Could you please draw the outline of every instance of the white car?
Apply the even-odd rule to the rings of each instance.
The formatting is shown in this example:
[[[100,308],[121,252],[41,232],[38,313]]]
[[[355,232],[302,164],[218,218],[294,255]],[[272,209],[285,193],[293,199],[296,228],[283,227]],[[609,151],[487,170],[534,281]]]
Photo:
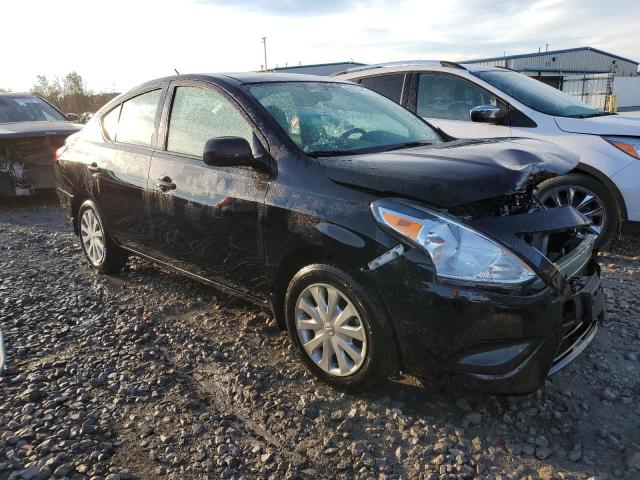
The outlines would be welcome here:
[[[422,61],[382,64],[359,67],[337,74],[341,79],[349,79],[384,95],[420,116],[452,137],[464,138],[530,137],[556,143],[580,155],[582,163],[570,174],[546,180],[539,185],[538,197],[546,207],[572,205],[592,220],[594,229],[599,235],[599,245],[604,245],[622,228],[636,230],[640,225],[640,117],[623,116],[604,112],[525,75],[504,68],[438,61]]]

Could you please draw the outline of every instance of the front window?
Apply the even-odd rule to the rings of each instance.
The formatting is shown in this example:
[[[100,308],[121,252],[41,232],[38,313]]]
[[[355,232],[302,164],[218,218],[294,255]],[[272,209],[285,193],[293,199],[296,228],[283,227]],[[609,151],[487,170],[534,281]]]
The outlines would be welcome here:
[[[68,121],[68,119],[52,106],[38,97],[32,96],[0,96],[0,123],[11,123],[41,121]]]
[[[452,75],[442,74],[419,74],[417,101],[417,114],[424,118],[430,118],[463,121],[470,121],[470,110],[477,106],[486,105],[498,106],[496,98],[485,90],[463,79]]]
[[[250,86],[250,92],[269,113],[288,135],[303,151],[312,155],[343,155],[381,151],[417,145],[442,142],[439,134],[413,114],[386,98],[360,86],[347,84],[312,82],[275,82]]]
[[[214,91],[198,87],[177,87],[175,92],[169,125],[167,145],[167,151],[189,154],[196,156],[202,156],[206,142],[212,138],[226,136],[238,136],[244,138],[251,144],[253,135],[252,129],[248,123],[233,105],[220,94]]]
[[[561,91],[520,73],[509,71],[484,71],[475,73],[475,75],[525,105],[539,112],[553,116],[582,118],[605,115],[606,112],[582,102]]]

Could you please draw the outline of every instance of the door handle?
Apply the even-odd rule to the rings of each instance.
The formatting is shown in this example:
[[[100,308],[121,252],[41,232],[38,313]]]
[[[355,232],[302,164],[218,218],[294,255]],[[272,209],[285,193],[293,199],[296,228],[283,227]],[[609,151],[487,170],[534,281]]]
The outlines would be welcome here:
[[[176,184],[172,182],[171,178],[167,176],[161,178],[156,180],[155,185],[164,193],[168,192],[171,190],[175,190],[176,188]]]
[[[94,162],[87,166],[88,171],[94,176],[98,175],[101,173],[101,169],[98,166],[96,162]]]

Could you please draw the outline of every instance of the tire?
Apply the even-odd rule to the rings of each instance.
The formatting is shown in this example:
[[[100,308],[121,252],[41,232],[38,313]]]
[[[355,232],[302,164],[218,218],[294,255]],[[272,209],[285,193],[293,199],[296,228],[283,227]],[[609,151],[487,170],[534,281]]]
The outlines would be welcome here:
[[[117,273],[125,266],[128,256],[125,251],[113,243],[106,231],[98,208],[93,201],[87,200],[80,206],[78,214],[78,230],[82,251],[92,267],[100,273],[105,273],[110,274]]]
[[[573,173],[546,180],[537,187],[536,195],[545,206],[550,208],[554,206],[564,205],[569,204],[569,193],[572,188],[574,192],[572,206],[592,220],[598,227],[599,232],[595,248],[604,248],[617,235],[620,227],[620,211],[617,202],[606,186],[596,179],[588,175],[577,173]],[[597,214],[587,214],[594,211],[600,207],[604,213],[604,216]],[[594,196],[593,200],[580,205],[586,198],[585,194]],[[555,193],[558,193],[558,198],[555,198]]]
[[[305,367],[319,379],[337,389],[345,391],[361,390],[385,380],[397,371],[397,359],[395,339],[384,309],[377,297],[371,290],[337,267],[323,264],[314,264],[301,269],[291,280],[285,296],[285,318],[290,338]],[[332,293],[336,291],[333,315],[326,314]],[[360,354],[360,361],[357,355],[351,356],[354,352]],[[310,307],[315,316],[309,314]],[[299,307],[306,302],[304,309]],[[321,312],[318,303],[324,308]],[[308,354],[303,343],[307,344]],[[338,313],[348,312],[342,316]]]

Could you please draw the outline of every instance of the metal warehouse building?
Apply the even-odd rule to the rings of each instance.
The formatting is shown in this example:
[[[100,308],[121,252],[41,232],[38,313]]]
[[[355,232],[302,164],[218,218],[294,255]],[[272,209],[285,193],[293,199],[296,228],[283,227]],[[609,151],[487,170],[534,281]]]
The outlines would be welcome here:
[[[638,96],[640,96],[640,77],[638,77],[638,62],[591,47],[579,47],[570,49],[470,60],[463,62],[504,67],[526,74],[577,97],[586,102],[601,108],[613,108],[612,102],[619,100],[610,96],[616,94],[623,100],[620,104],[640,105]],[[637,77],[633,80],[616,80],[631,77]]]
[[[351,68],[364,65],[365,64],[351,61],[346,62],[341,62],[318,64],[304,65],[281,67],[277,67],[273,69],[274,72],[285,73],[307,74],[312,75],[328,76]]]

